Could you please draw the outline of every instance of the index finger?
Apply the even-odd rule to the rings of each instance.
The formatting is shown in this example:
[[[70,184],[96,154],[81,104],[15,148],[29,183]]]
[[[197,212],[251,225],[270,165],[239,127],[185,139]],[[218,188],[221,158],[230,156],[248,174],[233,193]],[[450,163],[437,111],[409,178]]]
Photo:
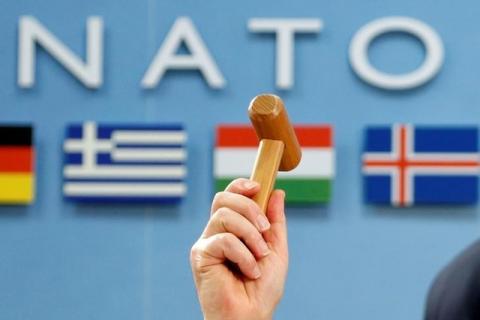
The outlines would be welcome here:
[[[254,195],[260,190],[260,186],[258,182],[244,178],[238,178],[229,183],[225,190],[225,191],[244,195],[250,197]]]

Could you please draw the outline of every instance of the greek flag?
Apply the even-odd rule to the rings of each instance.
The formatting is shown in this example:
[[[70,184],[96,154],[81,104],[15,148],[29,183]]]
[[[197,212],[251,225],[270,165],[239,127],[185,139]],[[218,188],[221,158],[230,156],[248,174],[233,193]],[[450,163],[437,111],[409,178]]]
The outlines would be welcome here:
[[[63,191],[65,198],[69,200],[83,202],[176,202],[183,198],[186,192],[186,185],[184,180],[186,175],[186,133],[181,125],[121,125],[99,124],[92,122],[86,122],[82,124],[72,124],[67,127],[64,145],[65,161],[63,173],[64,178]]]

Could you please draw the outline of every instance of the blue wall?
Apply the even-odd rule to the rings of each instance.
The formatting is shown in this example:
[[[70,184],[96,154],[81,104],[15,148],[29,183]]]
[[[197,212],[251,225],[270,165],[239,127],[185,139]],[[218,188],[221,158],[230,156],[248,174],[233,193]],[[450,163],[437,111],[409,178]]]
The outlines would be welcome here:
[[[336,126],[337,172],[332,203],[327,207],[288,209],[291,255],[291,266],[285,295],[275,319],[421,319],[426,291],[434,275],[453,255],[476,238],[479,230],[478,207],[460,208],[417,208],[404,210],[370,207],[362,203],[360,164],[362,130],[365,125],[393,122],[475,124],[480,117],[480,40],[480,2],[471,0],[455,4],[445,0],[320,1],[308,0],[229,1],[105,0],[63,1],[5,0],[0,7],[0,121],[33,122],[36,128],[38,190],[36,203],[28,207],[0,207],[0,319],[201,319],[201,314],[196,299],[188,261],[189,249],[207,221],[212,192],[211,153],[214,126],[221,122],[247,122],[246,107],[251,97],[260,92],[274,90],[274,37],[249,34],[245,25],[249,17],[318,17],[324,19],[325,27],[320,36],[299,36],[296,49],[296,83],[294,89],[280,93],[285,99],[293,119],[299,123],[324,122]],[[63,202],[61,193],[62,139],[66,122],[87,120],[184,122],[189,132],[189,195],[179,207],[94,205],[75,205]],[[347,60],[348,45],[353,33],[370,20],[387,15],[407,15],[421,19],[436,29],[443,38],[446,48],[446,62],[439,76],[426,86],[409,92],[393,93],[375,89],[364,84],[352,73]],[[39,50],[36,87],[27,91],[16,87],[17,21],[21,14],[32,14],[82,57],[85,47],[85,22],[88,15],[101,15],[105,23],[105,82],[102,88],[94,91],[86,89],[45,52]],[[196,72],[169,73],[156,89],[148,91],[140,89],[140,80],[175,18],[181,15],[191,16],[228,81],[227,89],[217,91],[210,90]],[[422,60],[423,50],[419,42],[407,36],[394,35],[378,39],[371,50],[373,63],[386,71],[401,72],[415,68]]]

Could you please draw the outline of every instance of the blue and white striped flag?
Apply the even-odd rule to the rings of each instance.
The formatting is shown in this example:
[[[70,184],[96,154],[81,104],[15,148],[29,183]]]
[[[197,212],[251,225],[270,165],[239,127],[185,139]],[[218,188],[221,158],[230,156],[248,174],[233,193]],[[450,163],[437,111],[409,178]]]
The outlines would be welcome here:
[[[86,122],[82,124],[73,124],[67,127],[64,145],[65,156],[63,193],[66,199],[82,202],[177,202],[186,194],[186,185],[184,180],[186,175],[186,133],[181,125],[120,125],[98,124],[94,122]]]

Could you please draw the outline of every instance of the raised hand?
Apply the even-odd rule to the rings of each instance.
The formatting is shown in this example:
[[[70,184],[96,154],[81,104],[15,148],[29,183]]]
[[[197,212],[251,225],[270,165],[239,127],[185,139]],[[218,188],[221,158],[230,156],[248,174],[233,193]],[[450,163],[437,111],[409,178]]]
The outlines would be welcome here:
[[[237,179],[230,184],[224,192],[217,193],[212,203],[210,220],[202,234],[191,250],[191,263],[198,295],[204,316],[206,320],[257,320],[272,319],[274,311],[283,294],[288,266],[288,251],[286,221],[284,210],[284,191],[276,190],[272,193],[265,216],[251,198],[259,191],[259,186],[256,182],[245,179]]]

